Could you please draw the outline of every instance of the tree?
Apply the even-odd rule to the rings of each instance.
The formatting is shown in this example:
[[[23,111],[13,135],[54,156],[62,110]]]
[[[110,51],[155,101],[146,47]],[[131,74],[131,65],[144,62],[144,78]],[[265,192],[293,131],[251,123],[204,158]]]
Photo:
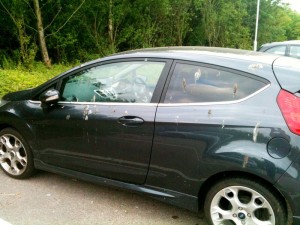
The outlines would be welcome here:
[[[192,18],[192,14],[190,11],[190,9],[192,5],[192,1],[190,0],[174,0],[171,5],[172,9],[172,18],[170,21],[173,26],[173,30],[175,37],[175,43],[173,44],[177,45],[182,46],[185,37],[190,28],[190,24],[189,24]]]
[[[47,47],[45,37],[44,28],[42,20],[42,16],[41,11],[39,4],[39,0],[33,0],[34,7],[37,23],[37,28],[39,40],[40,47],[42,55],[43,60],[44,62],[48,67],[51,66],[51,62],[49,56]]]
[[[132,1],[132,5],[130,13],[126,22],[128,27],[126,32],[129,36],[127,45],[131,48],[142,48],[158,46],[173,45],[174,41],[174,35],[170,34],[171,27],[170,20],[171,8],[169,0],[136,0]]]
[[[32,40],[33,38],[29,35],[27,33],[25,20],[29,18],[27,17],[28,13],[28,9],[25,1],[22,2],[15,0],[8,1],[0,0],[0,4],[3,8],[5,12],[10,18],[16,30],[16,36],[19,43],[20,60],[23,63],[27,66],[32,63],[35,57],[37,49],[35,44]]]
[[[242,48],[246,49],[249,48],[250,37],[249,28],[244,25],[244,19],[247,15],[246,10],[246,6],[240,1],[208,0],[204,0],[201,9],[202,15],[202,19],[200,27],[203,31],[204,36],[208,45],[212,46]]]
[[[130,7],[131,5],[130,1],[126,0],[109,0],[108,9],[108,34],[109,40],[108,38],[110,49],[108,50],[112,53],[116,52],[118,50],[118,46],[128,39],[129,35],[127,31],[126,26],[122,26],[126,24],[126,19],[131,9]]]
[[[49,56],[46,42],[46,38],[53,35],[58,33],[63,29],[74,15],[81,7],[84,4],[85,0],[83,0],[76,9],[74,9],[67,19],[62,22],[57,29],[50,32],[45,35],[45,31],[50,28],[61,12],[60,8],[54,15],[51,19],[48,25],[44,27],[43,22],[42,11],[38,0],[32,0],[34,10],[32,9],[30,0],[25,0],[21,1],[13,0],[6,4],[10,6],[10,10],[3,2],[5,0],[0,0],[0,3],[7,13],[11,18],[17,28],[18,32],[18,37],[20,44],[20,50],[23,62],[26,62],[32,55],[36,55],[32,53],[31,49],[35,49],[35,42],[32,48],[28,49],[29,43],[33,35],[26,35],[26,27],[37,32],[38,36],[39,44],[43,62],[48,66],[52,65]],[[30,14],[36,21],[36,29],[30,26]],[[54,0],[53,4],[59,4],[59,1]],[[49,2],[47,1],[45,5]]]
[[[285,8],[286,13],[289,17],[291,20],[291,21],[288,25],[287,23],[286,32],[286,36],[288,40],[300,40],[300,14],[296,12],[289,9],[290,8]]]
[[[66,1],[60,0],[0,0],[0,30],[0,65],[2,59],[9,57],[26,65],[32,64],[34,59],[43,61],[48,67],[52,61],[57,62],[84,61],[107,55],[115,52],[132,49],[148,47],[182,45],[200,45],[252,49],[255,27],[257,1],[251,0],[129,0],[70,0]],[[259,45],[268,42],[300,38],[300,14],[292,11],[280,0],[261,0],[261,6],[258,39]],[[8,40],[7,36],[13,37]]]
[[[82,6],[85,2],[85,0],[82,0],[82,1],[79,5],[61,25],[54,31],[53,31],[45,36],[45,30],[50,27],[51,27],[52,23],[56,20],[61,11],[61,7],[52,19],[50,23],[44,28],[42,20],[42,14],[41,9],[39,5],[39,0],[33,0],[34,4],[35,14],[37,21],[37,27],[39,39],[41,54],[42,52],[42,57],[45,64],[45,65],[50,66],[51,64],[50,57],[49,59],[48,51],[46,43],[46,38],[55,34],[56,34],[65,27],[70,20],[74,15]]]

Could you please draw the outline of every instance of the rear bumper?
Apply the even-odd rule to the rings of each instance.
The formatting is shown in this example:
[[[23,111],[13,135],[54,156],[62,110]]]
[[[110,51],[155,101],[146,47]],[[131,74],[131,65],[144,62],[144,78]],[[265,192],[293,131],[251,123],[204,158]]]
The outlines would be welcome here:
[[[300,172],[300,157],[298,157],[285,173],[278,181],[275,185],[276,188],[283,194],[290,206],[292,211],[293,221],[293,225],[300,225]]]

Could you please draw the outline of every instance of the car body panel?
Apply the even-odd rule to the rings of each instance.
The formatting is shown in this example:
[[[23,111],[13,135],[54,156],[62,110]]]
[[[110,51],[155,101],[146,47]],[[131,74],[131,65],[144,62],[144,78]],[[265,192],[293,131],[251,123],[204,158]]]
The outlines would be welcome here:
[[[293,59],[282,57],[277,59],[276,59],[273,66],[275,76],[276,76],[282,88],[290,92],[295,93],[300,91],[300,86],[299,88],[300,80],[300,67],[299,60],[297,59]]]
[[[38,159],[35,159],[35,164],[36,168],[70,177],[79,178],[86,181],[95,183],[103,185],[112,186],[118,188],[145,194],[149,195],[151,197],[164,202],[196,212],[199,210],[198,197],[174,191],[148,185],[141,185],[129,183],[97,176],[76,171],[58,167],[47,164]]]
[[[5,99],[8,101],[14,101],[29,100],[31,98],[34,91],[34,89],[29,89],[27,90],[18,91],[16,92],[7,94],[6,96],[5,94]]]
[[[39,157],[42,161],[48,164],[85,173],[133,183],[144,183],[148,171],[154,128],[154,119],[156,108],[156,104],[140,104],[140,105],[93,103],[78,104],[61,102],[47,112],[40,109],[35,112],[36,120],[32,123],[36,131],[36,137],[39,141],[38,147]],[[119,123],[118,119],[125,116],[137,118],[141,118],[142,123],[136,125],[126,125]]]
[[[299,173],[300,165],[300,157],[296,157],[296,160],[294,160],[293,164],[289,167],[285,174],[281,177],[275,185],[275,187],[279,189],[282,194],[287,198],[291,205],[292,210],[294,215],[294,223],[292,224],[299,224],[300,220],[300,203],[299,205],[300,199],[300,177]]]
[[[29,107],[30,103],[28,100],[24,100],[26,101],[7,102],[1,107],[0,108],[0,129],[6,128],[7,127],[11,127],[20,131],[26,139],[29,145],[34,149],[36,148],[35,141],[35,131],[32,125],[32,122],[34,119],[33,113],[34,109]]]

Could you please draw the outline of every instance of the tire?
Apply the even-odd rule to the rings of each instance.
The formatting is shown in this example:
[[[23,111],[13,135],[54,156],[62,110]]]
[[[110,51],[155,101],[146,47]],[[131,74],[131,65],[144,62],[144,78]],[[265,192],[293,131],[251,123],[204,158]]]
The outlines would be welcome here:
[[[18,179],[24,179],[29,177],[33,175],[35,171],[33,161],[33,157],[32,152],[29,146],[23,137],[15,130],[10,128],[7,128],[0,131],[0,166],[3,171],[9,176]]]
[[[257,182],[243,178],[231,178],[229,179],[225,179],[215,184],[207,193],[204,205],[204,212],[209,224],[216,225],[224,225],[253,224],[262,225],[266,224],[279,225],[286,225],[286,211],[285,206],[277,195],[265,186]]]

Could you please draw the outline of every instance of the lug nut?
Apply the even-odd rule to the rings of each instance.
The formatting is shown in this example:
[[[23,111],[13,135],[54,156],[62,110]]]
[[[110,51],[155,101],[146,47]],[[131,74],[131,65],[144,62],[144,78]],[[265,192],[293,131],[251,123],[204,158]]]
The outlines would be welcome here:
[[[237,214],[233,214],[233,217],[237,217]]]
[[[241,207],[238,208],[240,211],[244,209]]]
[[[246,215],[249,217],[251,217],[251,214],[249,213]]]

